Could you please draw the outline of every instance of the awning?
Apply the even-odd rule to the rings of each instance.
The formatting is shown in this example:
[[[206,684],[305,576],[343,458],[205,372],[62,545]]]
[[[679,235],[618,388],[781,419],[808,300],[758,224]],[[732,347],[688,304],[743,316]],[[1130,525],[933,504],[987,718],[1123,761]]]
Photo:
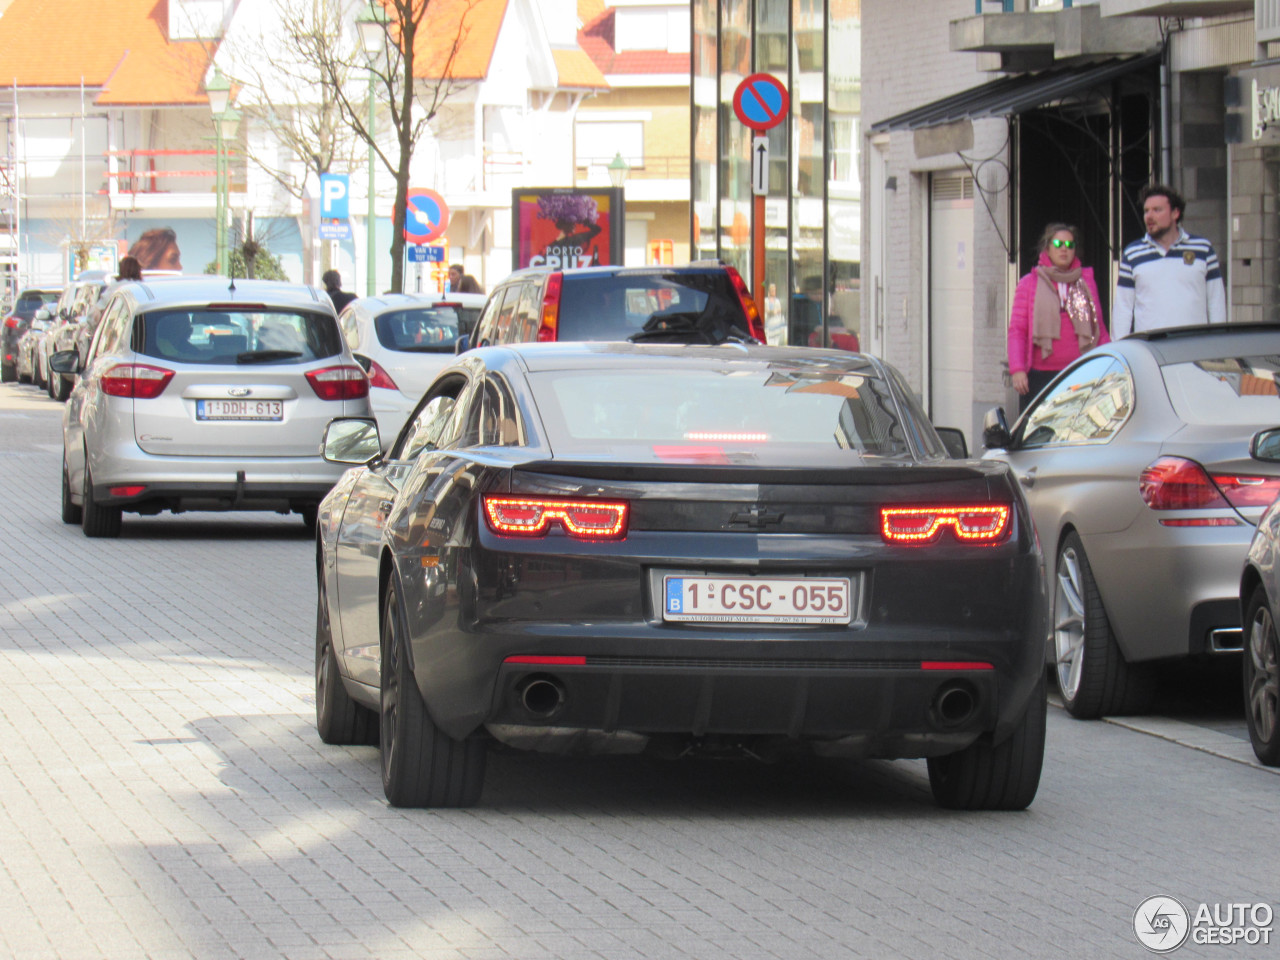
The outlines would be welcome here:
[[[1006,77],[992,81],[875,123],[870,128],[873,133],[921,129],[963,120],[1015,114],[1061,100],[1123,76],[1159,64],[1159,53],[1128,59],[1115,59],[1080,67],[1058,68],[1037,73]]]

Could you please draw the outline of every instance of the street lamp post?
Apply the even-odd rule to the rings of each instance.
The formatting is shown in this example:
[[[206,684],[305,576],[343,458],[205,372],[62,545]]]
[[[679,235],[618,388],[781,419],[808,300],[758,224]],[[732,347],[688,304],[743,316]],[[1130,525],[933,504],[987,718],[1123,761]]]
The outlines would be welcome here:
[[[368,162],[368,205],[366,222],[367,250],[366,282],[368,296],[376,296],[376,259],[377,255],[375,194],[376,182],[376,154],[374,144],[376,117],[376,65],[381,54],[385,52],[387,21],[386,10],[376,0],[372,0],[356,20],[362,47],[368,62],[369,69],[368,86],[368,111],[367,124],[369,135]]]
[[[219,270],[222,275],[228,275],[230,268],[230,249],[229,236],[231,231],[230,202],[231,185],[230,180],[230,152],[228,144],[235,140],[240,116],[239,111],[229,107],[215,119],[222,171],[221,176],[222,195],[220,205],[221,212],[218,227],[221,255],[219,263]]]
[[[629,173],[630,167],[628,163],[618,150],[612,161],[608,164],[607,168],[609,177],[612,184],[615,188],[622,188],[624,185]]]
[[[215,130],[215,258],[219,273],[226,273],[226,262],[225,235],[223,231],[224,211],[223,129],[220,119],[228,108],[231,85],[215,64],[212,78],[205,85]]]

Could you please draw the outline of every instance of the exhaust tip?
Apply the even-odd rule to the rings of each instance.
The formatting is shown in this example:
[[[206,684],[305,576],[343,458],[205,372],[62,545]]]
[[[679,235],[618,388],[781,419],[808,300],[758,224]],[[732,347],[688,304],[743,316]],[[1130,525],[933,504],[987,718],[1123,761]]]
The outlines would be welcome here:
[[[946,684],[938,690],[933,701],[933,713],[939,726],[946,727],[954,727],[962,725],[972,718],[977,709],[977,699],[971,685],[960,682]]]
[[[525,710],[533,716],[542,719],[554,716],[561,708],[565,699],[565,691],[562,684],[553,677],[535,676],[525,681],[519,690],[520,701]]]

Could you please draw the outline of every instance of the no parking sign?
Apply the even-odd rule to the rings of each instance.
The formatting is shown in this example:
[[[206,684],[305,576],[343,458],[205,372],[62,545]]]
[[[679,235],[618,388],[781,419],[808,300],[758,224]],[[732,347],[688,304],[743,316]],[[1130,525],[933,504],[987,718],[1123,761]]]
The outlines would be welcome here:
[[[410,188],[407,193],[404,235],[406,240],[414,244],[427,244],[443,235],[447,228],[449,220],[449,209],[442,196],[437,192],[424,188]]]

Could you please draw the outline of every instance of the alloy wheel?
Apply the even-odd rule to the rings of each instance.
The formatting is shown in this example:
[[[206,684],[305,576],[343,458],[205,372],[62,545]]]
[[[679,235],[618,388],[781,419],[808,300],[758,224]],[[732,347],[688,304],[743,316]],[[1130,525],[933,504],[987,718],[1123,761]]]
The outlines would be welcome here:
[[[1079,691],[1083,667],[1086,618],[1079,559],[1074,549],[1066,547],[1059,558],[1054,604],[1054,638],[1057,679],[1064,696],[1072,700]]]
[[[1280,663],[1277,658],[1277,641],[1274,622],[1268,607],[1264,604],[1257,609],[1250,628],[1248,654],[1251,666],[1247,696],[1247,705],[1254,729],[1261,740],[1268,743],[1274,739],[1280,704]]]

